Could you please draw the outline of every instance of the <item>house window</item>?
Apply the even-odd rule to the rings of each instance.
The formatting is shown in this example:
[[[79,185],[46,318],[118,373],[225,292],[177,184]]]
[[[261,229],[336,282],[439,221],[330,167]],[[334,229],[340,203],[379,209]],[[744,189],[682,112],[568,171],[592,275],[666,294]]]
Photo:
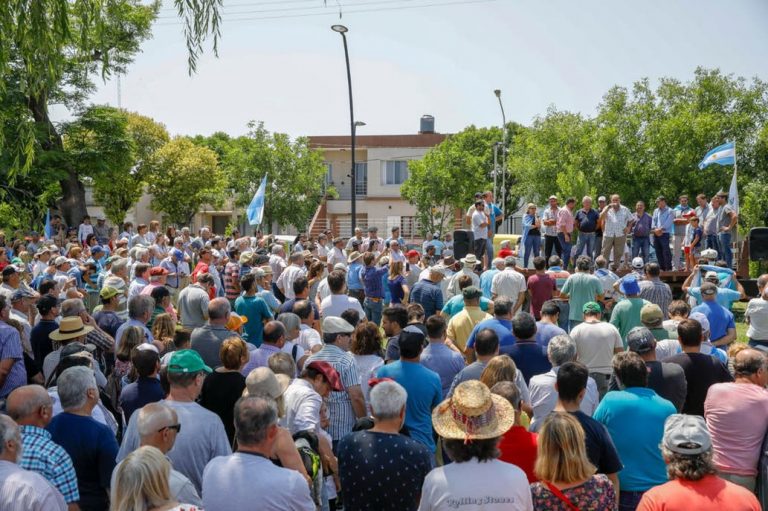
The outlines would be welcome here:
[[[325,184],[328,185],[332,184],[333,180],[333,165],[330,163],[323,163],[326,167],[327,171],[326,173]]]
[[[357,196],[363,196],[367,195],[367,162],[364,162],[355,164],[356,170],[356,177],[355,190]]]
[[[394,160],[392,161],[386,161],[385,164],[382,178],[384,185],[400,185],[408,178],[408,164],[407,160]]]

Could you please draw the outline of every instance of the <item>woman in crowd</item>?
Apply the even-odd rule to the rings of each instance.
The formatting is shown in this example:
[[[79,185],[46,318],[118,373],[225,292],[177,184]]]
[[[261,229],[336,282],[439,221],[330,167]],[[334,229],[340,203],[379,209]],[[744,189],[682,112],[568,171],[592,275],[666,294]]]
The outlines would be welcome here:
[[[526,213],[523,219],[523,241],[524,255],[523,268],[527,268],[529,259],[539,255],[541,243],[541,218],[536,214],[537,208],[535,204],[529,203],[527,206]]]
[[[200,397],[200,404],[220,417],[224,425],[230,444],[234,441],[234,405],[241,396],[245,387],[245,378],[240,372],[242,368],[249,359],[249,354],[247,346],[243,340],[237,337],[231,337],[224,341],[220,349],[220,358],[223,365],[212,372],[204,380]]]
[[[369,410],[369,395],[370,389],[368,382],[371,378],[375,378],[378,368],[384,364],[384,361],[381,350],[382,342],[381,333],[377,325],[370,321],[359,324],[353,334],[351,349],[352,354],[356,364],[360,378],[360,384],[364,395],[366,406],[366,410]]]
[[[162,352],[166,352],[172,350],[176,324],[171,316],[165,312],[155,315],[151,329],[154,340],[163,344],[165,348]]]
[[[125,329],[119,342],[118,348],[115,354],[115,366],[114,375],[116,380],[121,383],[121,387],[129,383],[134,379],[131,360],[131,353],[133,349],[144,342],[145,338],[145,334],[142,328],[136,326],[132,326]]]
[[[589,462],[586,453],[584,432],[578,420],[569,413],[554,412],[546,418],[538,435],[538,457],[536,461],[534,471],[540,481],[531,485],[534,510],[555,510],[570,511],[577,509],[584,511],[612,511],[617,509],[616,493],[610,480],[604,474],[596,474],[596,467]]]
[[[307,277],[309,288],[309,297],[310,303],[314,303],[318,287],[324,276],[326,265],[321,261],[315,261],[310,265]]]
[[[396,304],[407,303],[408,299],[409,289],[404,278],[403,261],[394,261],[390,264],[389,275],[387,280],[387,284],[391,298],[391,304]]]

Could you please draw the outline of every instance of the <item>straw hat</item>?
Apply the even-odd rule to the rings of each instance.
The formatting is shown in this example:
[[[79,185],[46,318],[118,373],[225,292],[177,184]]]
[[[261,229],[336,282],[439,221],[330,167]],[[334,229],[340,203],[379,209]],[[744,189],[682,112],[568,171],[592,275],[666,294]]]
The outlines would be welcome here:
[[[230,315],[230,317],[226,325],[226,328],[231,331],[236,331],[240,329],[244,324],[248,322],[248,318],[244,315],[240,315],[233,312]]]
[[[446,400],[433,410],[432,418],[434,428],[440,436],[446,439],[455,439],[468,441],[495,438],[500,436],[510,429],[514,422],[514,410],[507,400],[500,396],[491,393],[487,386],[478,380],[471,380],[460,384],[456,388],[452,397]]]
[[[85,335],[94,329],[92,326],[85,326],[79,316],[62,318],[59,324],[59,328],[49,334],[49,339],[57,341],[62,341],[77,338]]]

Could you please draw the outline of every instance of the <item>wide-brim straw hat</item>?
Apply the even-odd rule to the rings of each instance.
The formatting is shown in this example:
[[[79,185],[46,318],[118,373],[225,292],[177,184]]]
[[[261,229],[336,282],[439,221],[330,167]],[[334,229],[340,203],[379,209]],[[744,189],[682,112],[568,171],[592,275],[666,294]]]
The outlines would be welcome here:
[[[57,341],[62,341],[77,338],[85,335],[95,328],[91,326],[84,325],[81,318],[77,316],[62,318],[59,324],[59,328],[49,334],[49,339]]]
[[[440,436],[446,439],[452,439],[468,441],[495,438],[501,436],[510,429],[514,422],[515,413],[513,407],[505,398],[491,393],[487,386],[478,380],[469,380],[457,386],[451,398],[446,400],[433,410],[432,416],[434,428]]]

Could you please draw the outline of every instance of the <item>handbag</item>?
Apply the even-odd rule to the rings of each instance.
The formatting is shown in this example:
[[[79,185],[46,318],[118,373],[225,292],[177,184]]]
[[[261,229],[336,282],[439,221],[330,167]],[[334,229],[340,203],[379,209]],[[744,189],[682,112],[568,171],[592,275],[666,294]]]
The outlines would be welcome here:
[[[549,482],[543,480],[543,482],[552,493],[562,502],[567,506],[570,511],[580,511],[578,507],[574,505],[566,495],[562,493],[562,491],[557,488]]]

